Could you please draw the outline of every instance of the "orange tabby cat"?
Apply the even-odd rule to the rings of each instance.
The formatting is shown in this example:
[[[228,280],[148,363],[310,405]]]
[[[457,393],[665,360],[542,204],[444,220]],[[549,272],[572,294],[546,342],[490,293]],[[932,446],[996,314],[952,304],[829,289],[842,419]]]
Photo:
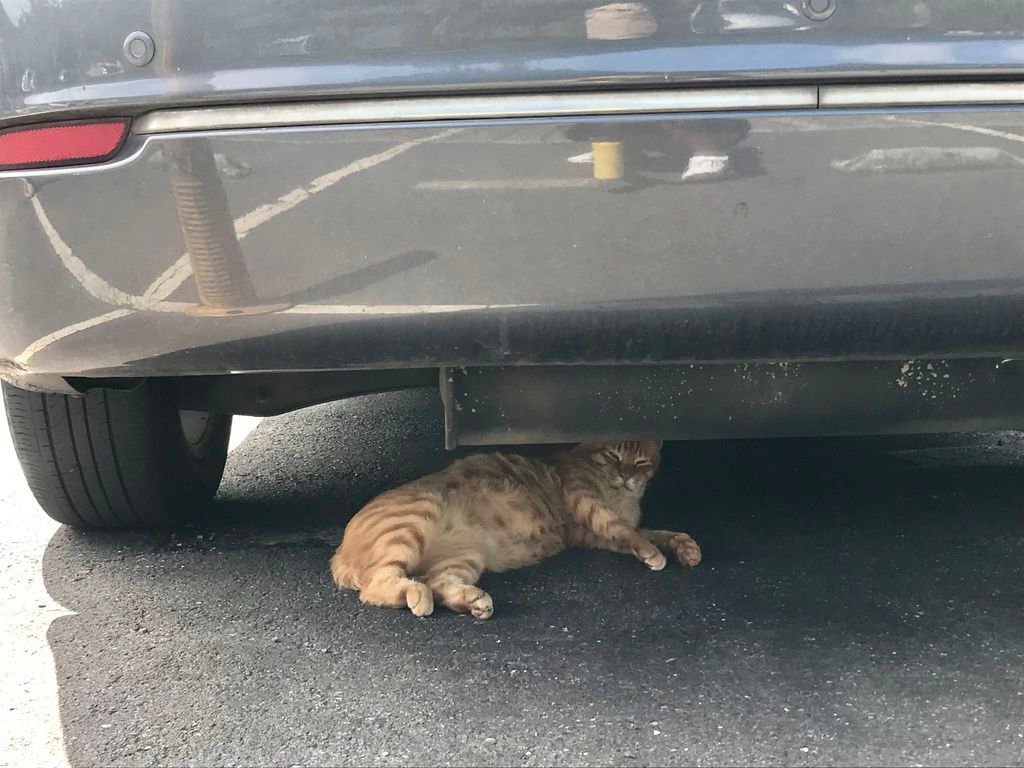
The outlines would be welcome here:
[[[572,545],[632,554],[653,570],[661,570],[667,564],[663,549],[685,565],[696,566],[702,557],[698,545],[685,533],[636,529],[641,516],[640,500],[660,461],[660,442],[623,442],[584,444],[545,460],[505,454],[480,454],[461,459],[448,468],[385,493],[368,503],[347,525],[342,541],[331,561],[331,571],[338,586],[358,590],[364,604],[409,608],[417,617],[432,613],[435,596],[451,609],[485,619],[493,614],[492,597],[475,585],[482,572],[506,570],[535,563]]]

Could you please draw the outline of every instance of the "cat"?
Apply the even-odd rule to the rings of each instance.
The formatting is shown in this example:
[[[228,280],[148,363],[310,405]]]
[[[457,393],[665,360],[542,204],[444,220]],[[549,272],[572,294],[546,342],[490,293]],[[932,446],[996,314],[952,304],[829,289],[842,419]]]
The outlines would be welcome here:
[[[687,533],[638,529],[641,497],[659,465],[661,443],[648,441],[584,443],[545,460],[501,453],[472,455],[457,461],[445,469],[377,496],[352,518],[331,561],[331,571],[337,586],[359,591],[362,603],[408,609],[418,617],[432,614],[435,597],[452,610],[486,620],[493,614],[493,598],[475,585],[483,571],[502,571],[529,565],[574,546],[631,554],[654,571],[666,567],[665,550],[686,566],[696,566],[701,560],[701,549]]]

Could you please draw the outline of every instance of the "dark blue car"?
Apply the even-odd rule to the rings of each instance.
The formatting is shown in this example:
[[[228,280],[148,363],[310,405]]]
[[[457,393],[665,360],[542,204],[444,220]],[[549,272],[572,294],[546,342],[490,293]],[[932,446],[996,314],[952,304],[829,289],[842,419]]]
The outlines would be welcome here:
[[[1024,2],[1017,0],[662,0],[605,3],[579,0],[380,0],[0,0],[0,373],[16,450],[41,507],[57,520],[86,528],[171,524],[214,493],[223,469],[231,414],[271,415],[346,396],[410,387],[436,387],[445,410],[448,446],[567,441],[621,436],[684,439],[989,429],[1021,426],[1024,413],[1020,358],[1024,350]]]

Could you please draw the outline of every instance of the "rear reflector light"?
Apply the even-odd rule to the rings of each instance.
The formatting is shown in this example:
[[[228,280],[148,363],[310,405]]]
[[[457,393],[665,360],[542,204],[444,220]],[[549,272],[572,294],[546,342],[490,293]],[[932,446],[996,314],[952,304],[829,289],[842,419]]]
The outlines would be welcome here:
[[[77,165],[104,161],[114,156],[120,148],[127,135],[128,123],[125,119],[99,122],[87,122],[19,127],[0,132],[0,170],[5,170]]]

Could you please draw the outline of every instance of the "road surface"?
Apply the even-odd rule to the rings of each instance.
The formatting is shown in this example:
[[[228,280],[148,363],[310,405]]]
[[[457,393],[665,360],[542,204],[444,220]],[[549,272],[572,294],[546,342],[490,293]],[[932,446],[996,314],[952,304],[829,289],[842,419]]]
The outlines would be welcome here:
[[[6,529],[0,549],[0,631],[7,664],[0,681],[0,765],[381,765],[912,764],[1024,764],[1024,438],[1021,434],[672,445],[647,504],[652,519],[692,533],[704,547],[705,563],[691,571],[675,566],[654,574],[626,556],[572,552],[516,573],[484,576],[497,610],[488,623],[439,611],[429,619],[368,607],[333,588],[325,565],[347,517],[375,492],[442,464],[440,404],[432,391],[365,397],[263,421],[233,450],[221,493],[191,528],[175,534],[83,534],[45,522],[24,486],[5,437],[0,498]]]

